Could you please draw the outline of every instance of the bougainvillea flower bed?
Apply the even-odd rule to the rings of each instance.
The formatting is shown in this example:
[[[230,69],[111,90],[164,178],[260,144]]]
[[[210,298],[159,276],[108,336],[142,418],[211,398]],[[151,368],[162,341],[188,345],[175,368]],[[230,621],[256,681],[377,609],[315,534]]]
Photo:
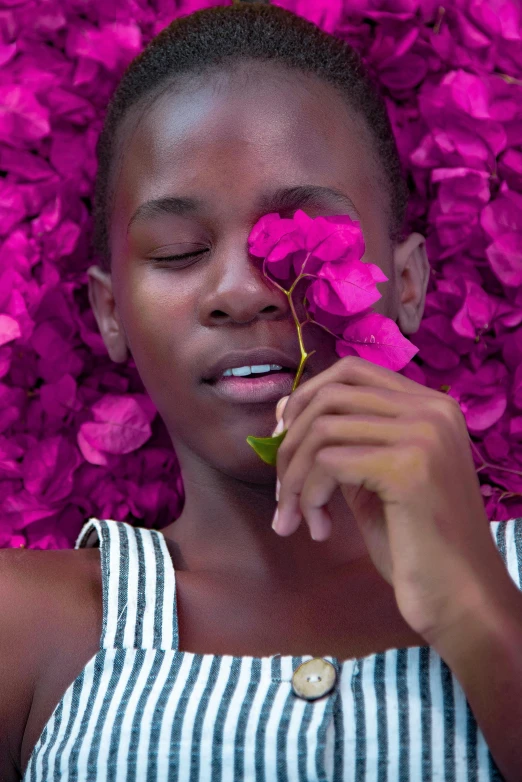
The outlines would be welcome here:
[[[160,529],[177,517],[183,505],[183,486],[176,457],[165,428],[144,389],[132,360],[116,365],[109,359],[88,301],[86,268],[96,261],[90,256],[91,204],[96,166],[95,146],[109,98],[129,61],[172,19],[207,6],[230,3],[129,0],[80,3],[76,0],[4,0],[0,13],[0,173],[0,547],[71,548],[83,523],[90,516],[120,520]],[[426,236],[431,273],[423,321],[418,332],[408,337],[419,351],[401,372],[418,382],[456,397],[465,416],[488,518],[502,520],[522,516],[522,13],[516,0],[457,0],[445,6],[431,0],[281,0],[278,4],[310,20],[356,47],[383,89],[411,194],[406,227]]]

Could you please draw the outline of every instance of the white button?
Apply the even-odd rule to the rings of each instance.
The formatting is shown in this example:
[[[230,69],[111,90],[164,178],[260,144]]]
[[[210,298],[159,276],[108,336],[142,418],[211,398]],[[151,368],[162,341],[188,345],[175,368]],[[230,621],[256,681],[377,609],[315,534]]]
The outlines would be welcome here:
[[[322,658],[313,658],[299,666],[294,672],[292,678],[292,687],[294,692],[297,696],[307,700],[314,700],[322,697],[330,692],[334,688],[337,676],[335,667],[329,662]]]

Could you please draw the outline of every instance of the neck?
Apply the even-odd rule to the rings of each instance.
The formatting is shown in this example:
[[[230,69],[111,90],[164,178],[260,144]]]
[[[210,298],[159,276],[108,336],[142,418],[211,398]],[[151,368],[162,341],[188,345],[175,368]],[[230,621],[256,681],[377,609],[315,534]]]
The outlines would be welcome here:
[[[355,520],[348,508],[340,489],[335,492],[328,506],[333,523],[331,537],[325,542],[312,541],[308,526],[304,519],[295,533],[286,537],[279,536],[270,526],[276,508],[275,493],[275,471],[273,484],[253,484],[238,480],[200,463],[183,464],[182,470],[185,493],[185,505],[179,518],[161,531],[169,543],[176,569],[234,577],[241,580],[290,589],[334,576],[335,571],[373,566]]]

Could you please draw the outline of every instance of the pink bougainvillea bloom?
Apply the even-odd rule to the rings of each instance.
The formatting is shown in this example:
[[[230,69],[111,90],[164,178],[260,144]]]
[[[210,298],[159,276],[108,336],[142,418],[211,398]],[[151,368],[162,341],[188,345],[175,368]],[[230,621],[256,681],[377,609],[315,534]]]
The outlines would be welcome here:
[[[502,418],[489,430],[484,435],[480,450],[489,462],[494,482],[509,491],[522,492],[522,475],[516,473],[522,471],[522,444],[519,434],[512,431],[512,417],[506,412]],[[503,472],[502,467],[509,468]]]
[[[267,254],[263,266],[265,273],[284,276],[290,273],[290,263],[288,259],[293,257],[294,282],[305,274],[307,311],[315,316],[312,322],[327,327],[331,333],[337,334],[336,350],[341,357],[354,352],[368,360],[376,357],[376,363],[394,370],[401,369],[419,350],[402,335],[394,322],[382,315],[366,313],[370,304],[382,297],[375,284],[389,280],[376,264],[361,262],[360,257],[366,251],[360,223],[345,215],[311,218],[303,210],[297,210],[293,218],[283,224],[277,213],[265,216],[254,227],[249,238],[250,252],[255,255]],[[290,232],[288,223],[292,223],[294,227]]]
[[[293,240],[288,240],[287,236],[295,231],[295,222],[290,219],[281,219],[277,213],[271,213],[261,218],[251,230],[248,241],[250,253],[255,256],[265,258],[266,263],[270,265],[271,274],[279,280],[284,280],[288,279],[292,265],[292,253],[299,252],[299,257],[302,258],[301,248],[296,246]]]
[[[12,350],[8,346],[0,347],[0,378],[3,378],[9,371],[11,366],[12,354]]]
[[[52,178],[55,174],[52,168],[44,158],[33,153],[23,150],[5,146],[0,152],[0,168],[7,170],[14,176],[23,181],[39,181]]]
[[[315,0],[311,3],[306,0],[275,0],[274,4],[291,11],[295,14],[302,17],[315,24],[325,31],[333,33],[339,24],[342,16],[345,3],[341,0]]]
[[[146,394],[136,396],[140,383],[134,361],[113,365],[88,302],[86,269],[91,264],[92,196],[97,165],[95,148],[109,99],[130,59],[174,18],[224,3],[220,0],[193,0],[86,4],[81,16],[76,0],[42,4],[19,0],[6,0],[0,48],[0,171],[0,416],[0,546],[47,548],[73,546],[82,523],[92,515],[160,528],[179,516],[183,503],[183,481],[166,427],[160,419],[151,427],[155,411]],[[431,267],[423,321],[402,347],[414,345],[418,352],[399,372],[417,382],[457,397],[464,410],[473,443],[473,454],[489,519],[522,517],[522,287],[520,278],[522,219],[522,5],[516,0],[461,0],[441,5],[440,0],[347,0],[341,2],[286,0],[280,4],[354,46],[382,89],[410,193],[403,231],[424,234]],[[311,252],[316,222],[299,214],[300,224],[278,218],[262,241],[263,218],[256,246],[271,281],[293,281],[306,258],[310,277],[300,281],[295,297],[309,295],[308,313],[318,325],[304,328],[327,328],[343,351],[360,356],[365,349],[376,364],[384,353],[365,340],[372,336],[394,342],[393,321],[359,334],[361,320],[377,315],[370,309],[379,297],[361,246],[355,252],[356,224],[344,258],[332,238],[330,255]],[[342,282],[340,267],[350,262],[364,282],[359,303]],[[63,457],[81,462],[70,475],[63,464]],[[134,397],[134,413],[115,401]],[[96,448],[103,447],[135,447],[122,454]],[[88,442],[81,427],[96,426]]]
[[[450,88],[452,100],[456,106],[466,114],[473,117],[481,119],[489,119],[489,109],[488,92],[483,80],[479,78],[475,75],[462,70],[457,70],[449,73],[442,79],[441,85],[446,85]]]
[[[372,61],[382,67],[388,65],[409,52],[419,37],[419,28],[415,26],[409,26],[397,24],[390,20],[387,25],[382,25],[376,32],[369,54]]]
[[[467,279],[461,279],[456,281],[458,286],[463,290],[463,302],[461,307],[452,320],[452,325],[455,332],[463,337],[467,337],[475,339],[480,332],[490,327],[494,317],[496,306],[494,301],[478,284],[471,280]]]
[[[40,496],[47,502],[58,502],[68,496],[72,492],[74,472],[82,462],[81,456],[76,448],[59,434],[36,444],[25,453],[23,459],[23,475],[25,488],[31,494]]]
[[[514,375],[513,382],[513,405],[522,411],[522,364],[516,368]]]
[[[498,237],[495,242],[488,246],[486,250],[486,254],[489,261],[494,272],[504,285],[512,287],[520,287],[522,284],[522,229],[521,231],[506,233]]]
[[[48,135],[50,131],[49,110],[37,100],[32,90],[21,84],[4,84],[0,89],[0,141],[5,141],[15,146],[20,146],[21,142],[34,142]]]
[[[498,172],[504,181],[511,189],[522,192],[522,151],[510,147],[499,159]]]
[[[8,234],[12,229],[16,225],[26,216],[27,210],[27,206],[22,193],[19,188],[2,179],[0,181],[0,236]]]
[[[376,264],[365,263],[355,259],[347,262],[326,264],[317,270],[317,279],[311,283],[307,293],[309,300],[314,302],[316,306],[332,314],[343,316],[347,313],[356,314],[366,309],[381,297],[374,283],[387,281],[387,277]]]
[[[23,449],[8,438],[0,435],[0,475],[4,481],[7,478],[17,478],[22,476],[22,469],[19,460],[23,455]]]
[[[294,220],[281,218],[278,213],[269,213],[260,218],[253,227],[250,232],[248,240],[250,252],[259,257],[264,257],[272,250],[272,256],[274,261],[284,257],[288,251],[281,251],[279,248],[279,240],[286,234],[293,231],[295,227]]]
[[[80,425],[77,435],[77,444],[85,460],[90,464],[108,467],[110,462],[108,455],[92,445],[91,442],[94,441],[94,437],[90,438],[84,434],[83,429],[87,424]],[[97,435],[96,431],[92,434]]]
[[[0,345],[2,345],[20,337],[21,333],[20,327],[17,321],[9,315],[5,314],[0,314]]]
[[[489,172],[462,167],[448,169],[439,168],[432,171],[431,178],[432,183],[439,183],[437,197],[441,210],[446,213],[457,209],[462,212],[472,213],[477,211],[489,201],[490,195],[490,176]]]
[[[520,218],[522,207],[522,195],[510,189],[503,185],[498,196],[486,206],[482,209],[480,218],[482,227],[492,239],[496,239],[501,235],[507,233],[515,232],[522,229],[521,218]]]
[[[421,83],[426,76],[428,71],[428,64],[425,58],[419,54],[410,52],[392,62],[388,63],[379,70],[380,82],[390,89],[396,91],[403,91],[412,89]]]
[[[58,418],[63,420],[65,417],[81,409],[82,406],[77,399],[77,382],[71,375],[65,374],[55,382],[42,385],[40,389],[40,401],[45,412],[52,418]]]
[[[71,57],[79,55],[101,63],[109,70],[115,69],[120,62],[127,61],[138,54],[141,44],[141,30],[134,22],[125,24],[120,22],[112,22],[104,25],[102,29],[85,24],[81,26],[71,26],[68,30],[68,34],[66,42],[66,53]]]
[[[481,0],[469,0],[468,7],[468,12],[473,20],[486,32],[491,36],[492,34],[501,38],[516,40],[520,40],[522,36],[522,11],[519,4],[516,0],[488,0],[488,3],[481,2]]]
[[[302,210],[297,210],[292,219],[283,219],[275,212],[261,218],[253,228],[249,236],[249,250],[254,256],[265,257],[265,265],[272,275],[285,281],[290,274],[290,269],[298,276],[306,259],[306,273],[314,273],[326,261],[337,263],[362,256],[364,252],[364,242],[360,228],[348,215],[311,218]]]
[[[427,364],[437,370],[449,370],[459,366],[461,359],[461,352],[462,348],[455,332],[452,327],[450,318],[442,314],[425,317],[420,330],[411,336],[411,340],[420,350]],[[466,347],[470,341],[466,340]]]
[[[468,428],[472,431],[480,431],[488,429],[501,418],[507,408],[507,368],[498,361],[491,360],[485,362],[476,373],[464,369],[453,383],[449,393],[457,400],[465,417]]]
[[[376,364],[395,371],[403,368],[419,350],[402,335],[397,325],[393,320],[377,313],[372,312],[353,319],[345,329],[340,340],[336,344],[336,351],[340,356],[349,355],[348,348],[355,351],[357,355]]]
[[[149,405],[145,404],[145,398],[139,400],[134,396],[119,397],[115,395],[106,394],[92,409],[96,421],[82,423],[80,430],[85,441],[93,448],[99,451],[114,454],[124,454],[129,453],[144,444],[151,437],[151,413],[153,418],[155,413]]]

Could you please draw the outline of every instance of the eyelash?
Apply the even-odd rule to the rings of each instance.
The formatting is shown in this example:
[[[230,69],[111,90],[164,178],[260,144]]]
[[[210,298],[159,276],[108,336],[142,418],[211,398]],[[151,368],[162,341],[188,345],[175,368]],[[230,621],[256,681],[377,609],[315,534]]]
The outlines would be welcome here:
[[[198,251],[191,253],[181,254],[183,255],[172,256],[153,258],[153,260],[157,262],[166,261],[171,261],[178,260],[187,259],[198,256],[202,253],[207,252],[206,248],[205,250]]]

